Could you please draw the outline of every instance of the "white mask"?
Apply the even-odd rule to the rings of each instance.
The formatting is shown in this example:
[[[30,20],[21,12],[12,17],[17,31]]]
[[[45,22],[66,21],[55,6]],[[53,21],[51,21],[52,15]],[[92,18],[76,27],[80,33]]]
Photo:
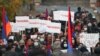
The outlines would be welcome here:
[[[65,41],[64,43],[64,47],[67,47],[67,43]]]
[[[64,43],[64,47],[67,47],[67,45],[68,44]]]
[[[92,24],[90,23],[88,23],[88,26],[92,26]]]
[[[61,42],[65,41],[63,40],[65,39],[61,39]]]
[[[37,38],[40,39],[40,37]]]
[[[44,38],[40,38],[40,41],[43,42],[44,40]]]
[[[38,46],[40,44],[38,42],[34,42],[34,46]]]
[[[84,28],[84,30],[87,30],[87,28]]]

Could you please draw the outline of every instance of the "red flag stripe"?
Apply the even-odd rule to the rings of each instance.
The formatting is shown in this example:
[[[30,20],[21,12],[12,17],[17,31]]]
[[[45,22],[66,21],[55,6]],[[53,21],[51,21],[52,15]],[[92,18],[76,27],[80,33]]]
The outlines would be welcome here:
[[[6,14],[5,8],[3,6],[2,11],[2,25],[4,29],[4,33],[5,33],[7,37],[11,31],[11,27],[10,22],[9,22],[7,17]]]
[[[72,32],[71,29],[72,31],[71,27],[72,29],[71,24],[71,18],[70,7],[68,9],[68,41],[71,47],[72,47]]]
[[[2,25],[4,28],[4,32],[6,35],[6,26],[5,15],[5,10],[3,6],[2,11]]]

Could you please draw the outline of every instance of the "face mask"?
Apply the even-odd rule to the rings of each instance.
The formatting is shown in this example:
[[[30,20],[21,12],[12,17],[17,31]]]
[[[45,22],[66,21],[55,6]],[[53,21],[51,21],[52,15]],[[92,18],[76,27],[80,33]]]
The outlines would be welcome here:
[[[92,26],[92,24],[90,23],[88,23],[88,26]]]
[[[34,46],[38,46],[40,44],[38,42],[34,42]]]
[[[40,38],[40,41],[43,42],[44,40],[44,38]]]
[[[40,39],[40,37],[37,38]]]
[[[84,28],[84,30],[87,30],[87,28]]]
[[[65,41],[64,43],[64,47],[67,47],[67,43]]]
[[[61,41],[62,43],[64,39],[61,39]]]
[[[64,43],[64,47],[67,47],[67,45],[68,44]]]

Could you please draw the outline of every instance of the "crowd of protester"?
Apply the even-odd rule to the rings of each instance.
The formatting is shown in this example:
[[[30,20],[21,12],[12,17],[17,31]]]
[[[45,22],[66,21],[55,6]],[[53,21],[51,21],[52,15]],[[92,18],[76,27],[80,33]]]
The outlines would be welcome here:
[[[0,36],[0,56],[48,56],[48,49],[51,49],[49,50],[51,55],[54,56],[63,56],[61,51],[58,50],[66,49],[68,48],[67,43],[68,43],[67,40],[68,40],[67,38],[68,34],[67,33],[67,29],[66,31],[64,30],[68,28],[66,26],[65,28],[66,22],[58,21],[53,20],[52,12],[48,17],[48,19],[54,22],[60,22],[62,25],[61,33],[59,34],[55,33],[53,34],[45,32],[46,33],[39,33],[37,28],[34,28],[30,30],[31,29],[25,29],[27,30],[16,33],[10,33],[7,39],[8,44],[5,45],[3,40]],[[81,7],[78,7],[78,11],[75,14],[74,21],[76,22],[72,23],[73,27],[72,26],[73,30],[73,34],[72,43],[73,49],[78,50],[78,52],[79,50],[78,55],[75,56],[78,56],[83,54],[84,53],[89,54],[87,55],[90,56],[89,52],[85,45],[82,43],[80,43],[80,39],[79,37],[80,33],[84,32],[87,33],[100,33],[100,23],[97,22],[95,18],[93,18],[93,15],[88,11],[84,9],[81,9]],[[99,37],[99,41],[94,48],[94,49],[91,53],[93,52],[94,54],[99,55],[100,55],[100,39]],[[44,12],[38,15],[36,15],[36,18],[45,19],[46,17],[45,18],[45,14]],[[34,35],[34,38],[31,38],[30,35]],[[79,53],[80,51],[82,54],[80,54]],[[15,38],[10,38],[13,37]]]

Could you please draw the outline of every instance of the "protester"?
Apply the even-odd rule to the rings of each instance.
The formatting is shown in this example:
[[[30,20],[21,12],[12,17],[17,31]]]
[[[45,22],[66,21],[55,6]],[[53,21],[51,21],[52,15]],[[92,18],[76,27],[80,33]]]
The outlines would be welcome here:
[[[99,41],[96,45],[94,49],[94,52],[99,55],[100,55],[100,39],[99,37]]]
[[[5,52],[3,56],[18,56],[18,53],[16,52],[15,51],[16,46],[12,45],[13,46],[9,46],[8,50]]]
[[[68,48],[67,43],[68,45],[67,40],[63,40],[63,42],[61,44],[61,48],[63,49],[67,49]]]
[[[40,29],[35,28],[24,30],[26,31],[18,32],[13,32],[9,35],[7,39],[8,45],[5,45],[3,41],[3,38],[2,40],[0,36],[0,56],[3,56],[1,55],[6,56],[47,56],[48,54],[48,50],[49,52],[49,54],[56,56],[62,56],[63,53],[59,50],[66,49],[64,50],[68,49],[68,32],[66,32],[68,28],[65,26],[67,22],[66,23],[62,21],[55,21],[53,20],[53,16],[50,16],[48,13],[49,17],[48,15],[47,19],[53,22],[58,22],[62,24],[62,29],[60,33],[50,33],[46,32],[40,33],[38,30]],[[88,53],[89,55],[88,49],[87,51],[87,46],[80,42],[80,38],[82,37],[78,36],[84,33],[99,33],[100,31],[99,27],[100,28],[99,24],[100,24],[99,22],[98,24],[95,18],[93,18],[92,14],[88,11],[84,9],[83,11],[81,7],[78,7],[77,10],[77,12],[75,12],[74,19],[75,22],[73,24],[74,27],[71,28],[73,28],[72,33],[73,33],[72,36],[73,34],[72,39],[72,49],[74,50],[74,54],[76,54],[76,56],[78,56],[82,53],[83,54],[85,54],[89,56]],[[100,39],[96,46],[94,50],[94,51],[96,54],[100,54]],[[45,13],[44,11],[43,13],[41,13],[38,15],[36,15],[36,18],[44,20],[46,20]]]
[[[53,55],[56,56],[61,56],[62,52],[60,51],[61,49],[61,42],[59,38],[56,38],[56,39],[53,46]],[[66,44],[67,44],[67,43],[66,42]]]
[[[81,7],[79,7],[78,6],[77,11],[75,14],[74,20],[76,21],[77,19],[80,20],[82,14]]]

